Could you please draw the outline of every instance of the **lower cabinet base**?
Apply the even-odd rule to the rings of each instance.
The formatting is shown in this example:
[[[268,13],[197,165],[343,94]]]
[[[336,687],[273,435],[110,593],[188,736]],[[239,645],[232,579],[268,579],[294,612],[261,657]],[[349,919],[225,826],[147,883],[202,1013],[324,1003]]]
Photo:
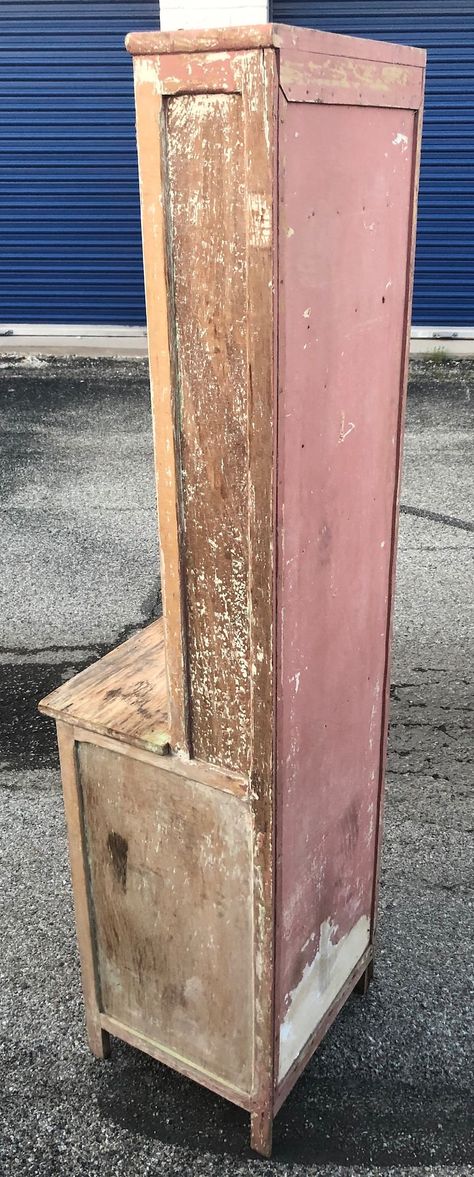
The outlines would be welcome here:
[[[273,1122],[278,1112],[312,1056],[337,1013],[351,991],[362,995],[366,994],[373,975],[372,947],[347,983],[347,987],[328,1014],[328,1018],[309,1042],[289,1074],[275,1090],[273,1099],[259,1102],[258,1098],[224,1083],[214,1074],[197,1069],[190,1060],[172,1053],[161,1045],[151,1040],[104,1014],[100,1014],[99,1027],[90,1028],[88,1019],[88,1035],[90,1048],[97,1058],[109,1059],[111,1052],[111,1037],[115,1037],[138,1049],[250,1113],[250,1148],[261,1156],[270,1157],[272,1152]]]
[[[74,899],[89,1043],[96,1058],[108,1058],[113,1035],[250,1112],[252,1149],[263,1156],[271,1156],[273,1119],[352,989],[366,992],[372,973],[372,945],[368,946],[281,1082],[274,1082],[275,1058],[271,1038],[263,1047],[256,1028],[256,973],[259,953],[255,935],[254,855],[252,819],[244,784],[226,779],[222,788],[198,778],[202,769],[189,763],[189,770],[128,747],[93,739],[82,731],[59,722],[58,733]],[[270,973],[267,991],[270,1017],[272,986]]]

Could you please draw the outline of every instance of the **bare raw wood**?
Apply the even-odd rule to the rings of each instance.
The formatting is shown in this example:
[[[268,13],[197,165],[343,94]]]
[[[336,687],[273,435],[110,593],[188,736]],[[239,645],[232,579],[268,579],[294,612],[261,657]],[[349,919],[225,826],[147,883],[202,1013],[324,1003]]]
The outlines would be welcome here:
[[[110,1052],[109,1036],[102,1026],[100,1018],[100,991],[96,965],[94,932],[91,914],[87,867],[83,835],[82,805],[78,781],[74,742],[71,730],[68,726],[58,722],[57,732],[67,829],[70,867],[72,881],[76,928],[80,957],[82,981],[88,1039],[91,1050],[97,1058],[107,1057]]]
[[[160,618],[54,691],[38,705],[42,713],[67,723],[160,753],[169,751],[168,695],[166,677],[163,620]]]
[[[177,388],[183,519],[184,584],[191,707],[191,744],[193,757],[243,771],[249,770],[250,681],[249,677],[248,402],[246,343],[247,268],[246,263],[246,187],[241,183],[244,170],[244,123],[242,95],[187,94],[168,98],[166,112],[167,150],[170,201],[169,214],[174,281],[177,367]]]
[[[249,376],[249,524],[250,580],[249,590],[251,715],[250,740],[251,792],[253,808],[254,966],[255,971],[254,1054],[256,1108],[250,1121],[253,1146],[267,1156],[271,1151],[273,1111],[274,940],[274,738],[275,661],[274,656],[276,569],[275,563],[276,451],[277,346],[275,305],[277,294],[277,217],[273,214],[277,177],[278,73],[274,54],[267,50],[249,55],[245,67],[244,103],[246,136],[246,184],[249,195],[247,240],[248,292],[247,357]]]
[[[191,780],[209,787],[225,791],[242,798],[249,797],[249,782],[248,777],[220,769],[204,762],[190,759],[185,753],[178,753],[160,756],[160,770],[174,774],[187,780]],[[147,764],[156,764],[156,751],[150,751],[82,728],[74,725],[73,730],[76,742],[89,742],[95,745]]]
[[[97,950],[97,965],[103,1013],[174,1053],[193,1060],[194,1066],[249,1094],[252,1090],[253,1058],[251,826],[248,804],[230,794],[161,771],[159,758],[154,767],[90,744],[77,744],[78,773],[82,797]]]
[[[161,143],[163,133],[162,100],[159,88],[157,62],[148,63],[145,76],[137,58],[134,68],[138,155],[151,391],[161,559],[161,579],[166,637],[166,667],[167,671],[170,738],[173,748],[189,749],[187,672],[183,610],[183,581],[181,565],[180,520],[179,456],[177,451],[175,405],[173,391],[175,359],[172,331],[173,303],[172,277],[169,266],[164,215],[165,157]]]

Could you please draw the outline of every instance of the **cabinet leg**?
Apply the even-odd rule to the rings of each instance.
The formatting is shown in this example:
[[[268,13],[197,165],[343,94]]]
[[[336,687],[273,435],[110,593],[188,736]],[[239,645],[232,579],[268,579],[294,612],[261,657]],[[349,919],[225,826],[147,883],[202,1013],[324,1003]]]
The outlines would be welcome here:
[[[96,1058],[101,1059],[107,1059],[110,1055],[110,1036],[108,1032],[102,1029],[99,1023],[94,1019],[88,1017],[86,1022],[87,1026],[87,1036],[90,1049]]]
[[[354,991],[360,995],[364,996],[367,992],[370,984],[373,978],[374,970],[374,962],[372,957],[356,985]]]
[[[265,1157],[270,1157],[272,1150],[272,1139],[273,1117],[271,1109],[267,1107],[251,1112],[251,1126],[250,1143],[253,1150]]]

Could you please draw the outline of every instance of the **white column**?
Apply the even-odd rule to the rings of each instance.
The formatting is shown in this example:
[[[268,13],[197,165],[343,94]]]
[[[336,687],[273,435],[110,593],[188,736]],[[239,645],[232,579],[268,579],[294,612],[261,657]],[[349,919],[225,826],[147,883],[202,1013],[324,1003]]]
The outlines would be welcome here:
[[[162,30],[185,28],[221,27],[231,25],[261,24],[269,21],[269,3],[265,0],[216,0],[160,0],[160,26]]]

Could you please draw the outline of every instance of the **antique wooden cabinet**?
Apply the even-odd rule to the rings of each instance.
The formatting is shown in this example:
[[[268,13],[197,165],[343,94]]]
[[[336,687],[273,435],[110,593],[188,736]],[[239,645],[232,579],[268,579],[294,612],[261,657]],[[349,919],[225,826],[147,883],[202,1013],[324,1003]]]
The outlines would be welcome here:
[[[134,57],[139,161],[160,531],[164,617],[50,696],[41,707],[57,719],[88,1027],[92,1050],[101,1056],[114,1034],[250,1110],[253,1148],[269,1154],[273,1117],[347,997],[356,986],[365,991],[373,961],[386,733],[400,462],[408,349],[418,167],[425,56],[421,50],[269,25],[216,31],[131,34],[127,45]]]

